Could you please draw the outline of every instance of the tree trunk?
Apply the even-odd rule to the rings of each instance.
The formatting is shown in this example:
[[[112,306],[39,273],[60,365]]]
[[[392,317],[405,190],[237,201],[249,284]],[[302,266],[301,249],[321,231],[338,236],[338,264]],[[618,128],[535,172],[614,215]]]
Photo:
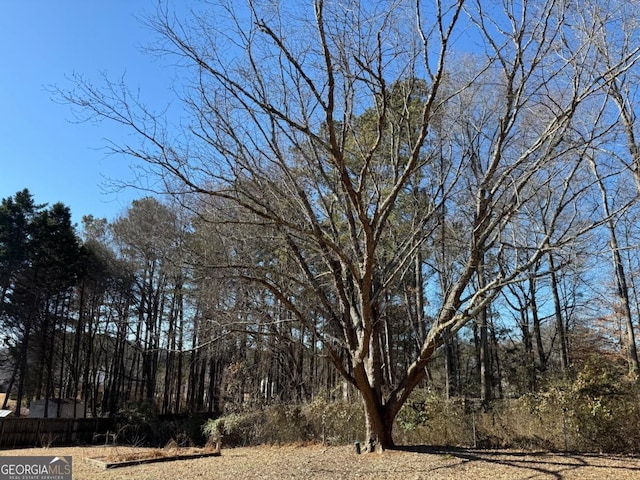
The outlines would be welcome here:
[[[554,260],[552,253],[549,253],[548,257],[549,259],[551,286],[554,303],[554,308],[557,331],[560,343],[560,367],[562,372],[566,373],[569,365],[568,350],[565,328],[562,313],[562,308],[560,300],[559,289],[555,267]]]
[[[182,405],[182,399],[183,391],[182,393],[183,381],[183,361],[184,354],[183,354],[184,328],[184,299],[181,293],[180,298],[178,320],[179,321],[178,328],[178,342],[177,346],[178,350],[176,372],[176,392],[175,409],[176,413],[181,413]]]
[[[389,415],[387,410],[382,403],[380,392],[375,389],[371,384],[364,365],[360,363],[354,369],[356,385],[359,390],[363,400],[365,415],[365,432],[364,451],[371,452],[378,451],[394,447],[392,435],[393,421],[396,415]]]
[[[479,321],[478,332],[479,330],[479,354],[478,352],[479,360],[480,394],[480,398],[483,404],[485,404],[491,400],[491,380],[490,357],[488,341],[488,334],[487,313],[486,308],[483,308],[480,313],[478,321]]]
[[[365,413],[365,424],[366,430],[365,451],[370,452],[381,451],[391,448],[395,446],[392,435],[393,423],[395,417],[388,418],[385,407],[367,399],[363,394]]]
[[[626,328],[627,360],[630,374],[637,377],[640,370],[635,340],[635,335],[630,304],[629,294],[625,272],[618,246],[617,239],[613,225],[610,222],[611,242],[611,248],[618,293],[618,295],[622,303],[623,314]]]
[[[444,343],[445,361],[446,398],[448,399],[455,396],[459,395],[460,391],[458,377],[459,379],[458,357],[456,353],[457,348],[456,341],[456,335]]]
[[[480,397],[483,404],[486,404],[491,401],[492,394],[490,358],[488,335],[488,327],[487,308],[485,305],[480,311],[478,318],[479,342],[478,346],[480,386]],[[480,290],[485,289],[484,254],[482,254],[477,268],[478,282],[478,286]]]
[[[490,318],[490,336],[491,340],[490,349],[490,357],[491,361],[490,364],[491,368],[489,374],[489,379],[491,382],[491,394],[492,398],[503,398],[502,377],[502,370],[499,352],[499,345],[495,326],[492,315]]]
[[[542,372],[546,371],[547,365],[547,355],[544,350],[544,346],[542,336],[540,317],[538,311],[535,284],[532,280],[530,284],[531,290],[531,309],[534,335],[537,355],[538,357],[538,370]]]
[[[535,357],[533,349],[533,343],[531,333],[529,327],[528,308],[524,305],[520,311],[520,326],[522,333],[522,338],[525,354],[525,362],[527,374],[527,387],[529,392],[535,391],[536,380],[535,361]]]
[[[22,340],[20,346],[20,354],[17,362],[19,375],[18,380],[16,406],[15,416],[20,417],[21,410],[25,386],[25,378],[27,374],[27,362],[31,329],[33,321],[33,312],[31,309],[26,318],[26,323]]]

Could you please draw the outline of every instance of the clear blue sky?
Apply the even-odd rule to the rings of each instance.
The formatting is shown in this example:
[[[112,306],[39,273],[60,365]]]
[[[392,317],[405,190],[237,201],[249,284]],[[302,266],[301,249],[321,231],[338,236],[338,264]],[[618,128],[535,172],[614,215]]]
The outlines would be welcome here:
[[[108,155],[104,148],[107,139],[115,139],[123,134],[108,124],[72,123],[71,107],[53,101],[49,88],[53,85],[69,89],[73,84],[66,78],[76,72],[100,85],[100,72],[106,72],[114,81],[126,74],[127,83],[134,89],[139,87],[143,98],[170,101],[173,73],[158,60],[142,50],[157,37],[137,18],[155,10],[156,0],[1,0],[0,6],[0,199],[28,187],[38,203],[52,203],[59,201],[70,207],[75,222],[79,223],[83,215],[91,214],[111,220],[124,211],[132,199],[145,195],[131,189],[115,193],[104,189],[105,178],[130,179],[129,160],[120,156]],[[179,0],[181,8],[185,8],[186,0]]]

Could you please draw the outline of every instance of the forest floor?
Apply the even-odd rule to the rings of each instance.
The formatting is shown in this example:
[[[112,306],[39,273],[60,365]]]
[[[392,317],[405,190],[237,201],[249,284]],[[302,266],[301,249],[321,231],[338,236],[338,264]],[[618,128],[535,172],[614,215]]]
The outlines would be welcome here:
[[[14,455],[27,456],[72,456],[74,480],[118,480],[209,479],[213,480],[270,479],[356,479],[373,480],[396,479],[400,480],[477,479],[601,479],[606,478],[625,479],[640,478],[640,456],[561,454],[541,452],[495,451],[425,447],[409,447],[377,453],[356,455],[354,447],[314,446],[252,447],[223,449],[220,456],[179,460],[106,469],[101,468],[88,459],[101,458],[128,457],[135,452],[146,449],[114,446],[61,447],[0,450],[0,456]]]

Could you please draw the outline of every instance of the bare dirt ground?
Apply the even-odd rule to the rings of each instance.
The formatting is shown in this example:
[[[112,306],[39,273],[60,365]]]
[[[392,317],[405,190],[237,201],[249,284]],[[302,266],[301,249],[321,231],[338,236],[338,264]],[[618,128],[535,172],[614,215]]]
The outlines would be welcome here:
[[[205,479],[218,480],[271,479],[354,479],[374,480],[395,479],[401,480],[480,479],[510,480],[525,479],[640,479],[640,457],[541,453],[506,451],[483,451],[471,449],[455,449],[424,447],[412,447],[380,453],[356,455],[353,447],[297,446],[222,449],[222,456],[123,467],[104,470],[85,459],[130,454],[134,449],[130,447],[87,447],[60,447],[11,450],[0,450],[0,456],[13,455],[29,456],[36,455],[73,456],[73,480],[148,480]]]

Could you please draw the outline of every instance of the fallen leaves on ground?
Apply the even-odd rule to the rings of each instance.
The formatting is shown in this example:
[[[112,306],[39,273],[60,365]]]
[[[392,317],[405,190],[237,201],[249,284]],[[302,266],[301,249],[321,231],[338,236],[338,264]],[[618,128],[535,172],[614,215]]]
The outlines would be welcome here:
[[[303,479],[424,480],[465,479],[568,479],[593,480],[605,478],[627,479],[640,478],[640,457],[624,456],[569,454],[557,454],[544,452],[492,451],[426,447],[409,447],[377,453],[357,455],[353,446],[336,447],[314,446],[269,446],[223,449],[221,456],[180,460],[170,462],[136,465],[105,471],[88,462],[88,458],[129,455],[151,449],[115,446],[59,447],[0,451],[0,455],[40,455],[73,456],[73,480],[168,480],[200,478],[214,480],[267,479]]]

